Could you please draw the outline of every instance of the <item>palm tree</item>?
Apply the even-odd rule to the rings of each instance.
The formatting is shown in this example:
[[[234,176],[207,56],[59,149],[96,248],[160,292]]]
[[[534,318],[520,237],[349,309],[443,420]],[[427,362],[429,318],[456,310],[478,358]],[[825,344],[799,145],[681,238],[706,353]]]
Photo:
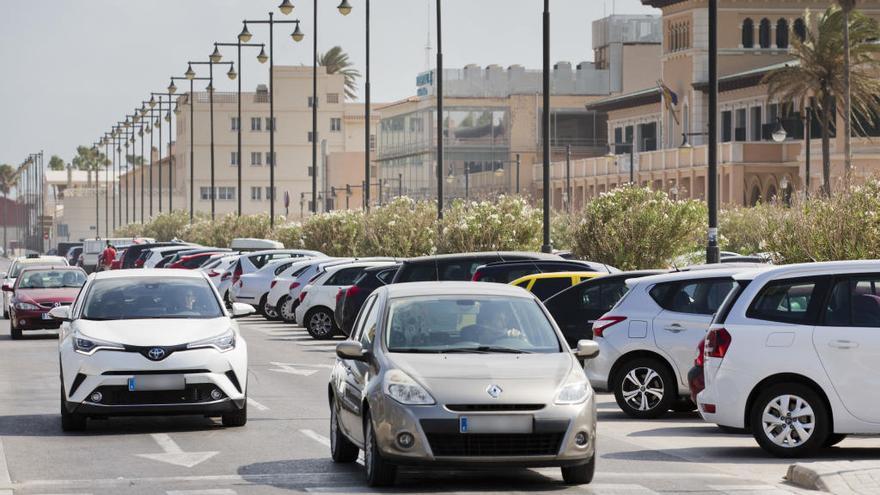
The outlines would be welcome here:
[[[8,256],[7,224],[8,216],[8,195],[11,190],[16,184],[18,176],[15,169],[11,166],[7,164],[2,164],[0,167],[0,192],[3,196],[3,216],[2,220],[3,224],[3,255]]]
[[[318,60],[318,65],[325,67],[328,74],[334,74],[338,73],[343,75],[345,79],[345,95],[347,99],[354,99],[357,95],[357,86],[356,79],[361,76],[360,72],[353,68],[348,56],[340,46],[335,46],[327,52],[319,55]]]
[[[836,111],[845,119],[839,100],[847,93],[843,68],[845,56],[843,37],[846,14],[838,7],[834,6],[826,10],[814,27],[810,27],[808,11],[806,17],[808,27],[804,41],[793,36],[791,53],[796,58],[795,62],[770,72],[762,80],[767,84],[770,97],[785,102],[797,103],[803,113],[810,95],[815,98],[820,117],[821,129],[823,169],[823,192],[830,196],[831,182],[830,134]],[[849,79],[853,109],[862,120],[856,120],[860,129],[864,123],[874,126],[880,115],[880,102],[876,95],[880,94],[880,80],[876,76],[880,71],[880,46],[871,40],[880,39],[880,25],[874,20],[854,10],[849,25],[851,68]]]
[[[97,179],[97,171],[104,167],[106,162],[106,157],[97,148],[86,146],[77,146],[77,156],[72,159],[72,165],[77,169],[87,171],[87,176],[88,184],[91,185],[91,181],[92,171],[95,171],[96,181]],[[137,157],[139,162],[141,157]],[[131,158],[135,157],[133,154]]]

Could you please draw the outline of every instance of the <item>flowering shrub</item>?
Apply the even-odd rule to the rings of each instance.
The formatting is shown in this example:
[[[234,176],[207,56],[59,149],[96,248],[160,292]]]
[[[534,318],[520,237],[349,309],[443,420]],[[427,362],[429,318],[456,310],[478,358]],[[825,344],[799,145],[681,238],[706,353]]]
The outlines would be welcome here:
[[[364,214],[358,211],[335,211],[313,216],[304,221],[302,227],[302,236],[303,246],[307,249],[320,251],[330,256],[360,256],[359,245],[364,233]]]
[[[502,250],[514,250],[535,251],[540,250],[542,239],[542,215],[541,210],[534,208],[524,198],[501,195],[493,202],[486,201],[476,202],[454,201],[444,213],[444,217],[440,224],[440,234],[438,240],[439,252],[447,253]]]
[[[287,249],[301,249],[304,247],[302,237],[302,225],[297,223],[290,223],[285,225],[279,226],[271,233],[270,238],[282,242]]]
[[[626,270],[662,267],[667,265],[676,257],[695,250],[704,237],[707,211],[704,203],[694,200],[673,201],[664,192],[628,186],[615,189],[604,194],[588,203],[573,228],[573,251],[581,258],[604,263]]]
[[[436,250],[436,203],[432,201],[417,202],[407,197],[400,197],[386,205],[372,209],[369,214],[363,216],[364,225],[358,251],[365,256],[413,257],[433,254]]]

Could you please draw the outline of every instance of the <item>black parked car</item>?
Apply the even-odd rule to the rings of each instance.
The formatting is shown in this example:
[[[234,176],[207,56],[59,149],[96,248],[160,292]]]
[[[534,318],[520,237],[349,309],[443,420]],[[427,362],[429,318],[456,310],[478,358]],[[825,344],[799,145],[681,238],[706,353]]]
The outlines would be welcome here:
[[[344,335],[349,336],[355,320],[367,297],[378,288],[391,282],[401,265],[366,268],[355,280],[353,285],[344,289],[340,289],[341,293],[337,297],[334,315],[337,325]]]
[[[546,300],[544,304],[555,320],[562,332],[567,342],[572,348],[576,347],[579,340],[593,338],[592,326],[594,322],[610,310],[627,292],[625,280],[664,273],[666,270],[646,270],[642,271],[619,272],[591,279],[562,291]]]
[[[546,273],[570,271],[593,271],[603,273],[612,273],[618,271],[614,268],[600,263],[572,260],[521,260],[517,261],[494,262],[479,267],[471,280],[484,282],[509,283],[524,276],[540,273]]]
[[[528,252],[478,252],[429,256],[414,258],[404,261],[394,278],[393,283],[432,281],[471,281],[478,267],[491,263],[509,261],[532,260],[548,260],[563,261],[558,255]]]

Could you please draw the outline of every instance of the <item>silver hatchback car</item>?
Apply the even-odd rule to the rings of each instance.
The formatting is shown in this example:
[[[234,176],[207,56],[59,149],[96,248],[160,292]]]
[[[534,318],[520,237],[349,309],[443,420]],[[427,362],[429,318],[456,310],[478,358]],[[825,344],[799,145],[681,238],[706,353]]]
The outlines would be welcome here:
[[[354,462],[363,449],[367,483],[372,486],[393,485],[398,465],[470,467],[561,467],[563,479],[570,484],[590,483],[595,467],[596,411],[592,390],[579,360],[597,356],[598,347],[593,341],[581,341],[573,354],[548,312],[534,296],[520,288],[500,284],[465,282],[427,282],[390,285],[376,290],[365,303],[353,328],[352,339],[337,345],[337,358],[328,387],[331,415],[331,451],[334,462]]]

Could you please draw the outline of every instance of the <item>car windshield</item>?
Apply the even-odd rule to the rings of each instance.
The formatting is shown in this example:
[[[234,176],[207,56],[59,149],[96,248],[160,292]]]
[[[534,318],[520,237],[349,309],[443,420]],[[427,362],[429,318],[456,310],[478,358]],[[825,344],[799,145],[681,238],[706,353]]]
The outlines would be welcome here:
[[[79,288],[85,283],[86,277],[85,273],[78,270],[28,270],[23,273],[18,285],[18,289],[47,289],[70,288]]]
[[[397,298],[391,302],[385,335],[385,342],[389,352],[412,353],[443,353],[462,352],[485,353],[553,353],[561,351],[559,340],[551,323],[535,301],[529,298],[492,296],[453,296],[440,298],[434,297]]]
[[[92,283],[88,290],[82,315],[83,319],[96,320],[154,319],[186,318],[217,318],[225,315],[208,281],[200,279],[165,277],[161,278],[149,277],[127,277],[98,280]]]

